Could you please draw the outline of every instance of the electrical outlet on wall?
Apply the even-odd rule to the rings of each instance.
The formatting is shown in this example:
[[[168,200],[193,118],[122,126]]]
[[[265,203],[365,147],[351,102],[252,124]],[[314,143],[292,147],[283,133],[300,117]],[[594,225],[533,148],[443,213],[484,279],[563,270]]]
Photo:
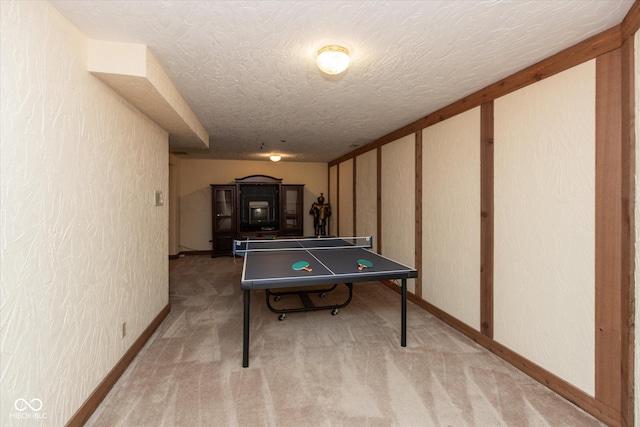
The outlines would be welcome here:
[[[162,206],[164,203],[164,199],[163,192],[158,190],[156,191],[155,192],[155,206]]]

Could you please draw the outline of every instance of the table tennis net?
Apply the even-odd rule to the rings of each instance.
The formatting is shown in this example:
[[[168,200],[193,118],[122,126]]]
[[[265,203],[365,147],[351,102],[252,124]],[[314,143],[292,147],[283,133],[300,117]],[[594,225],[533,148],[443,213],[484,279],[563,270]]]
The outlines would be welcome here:
[[[235,240],[234,243],[233,253],[240,255],[251,252],[266,252],[288,250],[315,250],[345,248],[360,248],[371,249],[374,241],[370,235],[365,237],[334,237],[329,238],[325,237],[319,238],[287,238],[265,239],[257,239]]]

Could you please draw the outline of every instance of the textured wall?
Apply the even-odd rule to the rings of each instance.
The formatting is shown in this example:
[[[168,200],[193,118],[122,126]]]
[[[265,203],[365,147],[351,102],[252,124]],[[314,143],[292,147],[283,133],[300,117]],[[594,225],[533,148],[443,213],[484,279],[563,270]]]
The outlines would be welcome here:
[[[423,130],[422,209],[423,298],[476,330],[480,329],[480,118],[479,107]]]
[[[143,331],[168,302],[168,206],[154,207],[154,190],[168,191],[168,135],[86,71],[87,40],[46,1],[0,1],[2,53],[1,198],[2,235],[1,254],[2,304],[1,308],[2,382],[0,425],[64,425]],[[43,408],[31,413],[46,417],[46,422],[15,419],[14,401],[40,399]],[[122,323],[127,321],[127,336],[122,338]]]
[[[590,394],[594,394],[594,321],[595,167],[595,59],[506,96],[495,101],[495,169],[494,336],[497,341]]]
[[[377,150],[371,150],[356,157],[356,193],[355,197],[356,203],[356,229],[354,233],[359,236],[373,236],[374,248],[376,247],[377,237]]]
[[[410,266],[415,266],[415,136],[411,134],[382,147],[381,184],[381,198],[382,202],[381,211],[381,253],[397,261]],[[414,279],[408,279],[408,289],[414,293]]]
[[[257,174],[270,176],[283,179],[283,184],[305,184],[303,206],[305,235],[314,235],[313,216],[308,213],[312,205],[322,193],[327,196],[327,163],[319,163],[254,161],[212,160],[181,160],[180,167],[180,250],[184,251],[195,250],[211,250],[212,222],[211,191],[210,184],[235,184],[235,179]]]
[[[339,196],[339,225],[338,236],[353,236],[353,182],[354,178],[353,173],[353,159],[349,159],[339,164],[339,173],[338,184],[340,189]]]

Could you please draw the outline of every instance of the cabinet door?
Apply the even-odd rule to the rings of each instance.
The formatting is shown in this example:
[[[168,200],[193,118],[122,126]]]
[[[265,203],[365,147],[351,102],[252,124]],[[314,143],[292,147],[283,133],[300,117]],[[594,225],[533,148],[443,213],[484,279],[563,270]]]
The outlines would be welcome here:
[[[233,239],[236,231],[235,202],[235,186],[222,186],[212,185],[212,256],[225,255],[230,255],[232,252]]]
[[[303,235],[303,211],[302,213],[303,193],[304,187],[301,185],[282,185],[283,197],[283,215],[284,222],[282,228],[283,234],[290,235]]]
[[[214,226],[214,232],[232,232],[233,228],[233,221],[234,217],[233,213],[234,201],[234,188],[214,188],[214,213],[215,217]]]

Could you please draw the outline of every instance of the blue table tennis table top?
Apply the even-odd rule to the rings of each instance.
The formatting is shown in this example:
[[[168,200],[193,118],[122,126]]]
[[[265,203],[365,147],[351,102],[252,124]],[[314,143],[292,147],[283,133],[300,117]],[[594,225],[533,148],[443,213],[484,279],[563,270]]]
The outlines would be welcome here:
[[[256,240],[235,240],[233,253],[244,257],[244,262],[241,286],[243,290],[278,288],[318,285],[333,283],[345,283],[413,278],[417,277],[417,270],[371,251],[372,237],[351,237],[349,238],[319,238]],[[294,270],[291,265],[299,261],[307,261],[312,271]],[[360,259],[369,260],[373,266],[358,270]]]

